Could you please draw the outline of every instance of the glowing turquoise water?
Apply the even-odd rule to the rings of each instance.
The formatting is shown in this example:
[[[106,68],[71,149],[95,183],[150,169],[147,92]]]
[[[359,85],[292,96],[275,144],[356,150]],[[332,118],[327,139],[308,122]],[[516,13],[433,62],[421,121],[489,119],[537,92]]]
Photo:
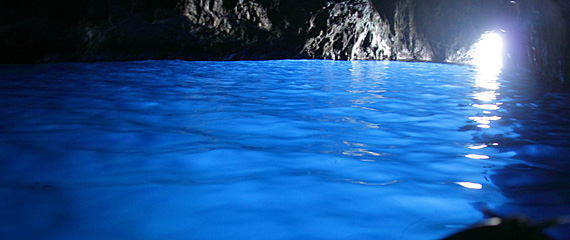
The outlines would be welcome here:
[[[117,63],[67,63],[43,65],[0,65],[0,235],[16,239],[437,239],[465,228],[484,217],[472,204],[485,203],[493,210],[506,215],[520,213],[538,220],[570,213],[569,120],[568,94],[539,91],[526,76],[486,74],[466,66],[440,64],[364,61],[311,61],[205,62],[157,61]],[[570,232],[567,225],[550,229],[549,234],[561,239]]]

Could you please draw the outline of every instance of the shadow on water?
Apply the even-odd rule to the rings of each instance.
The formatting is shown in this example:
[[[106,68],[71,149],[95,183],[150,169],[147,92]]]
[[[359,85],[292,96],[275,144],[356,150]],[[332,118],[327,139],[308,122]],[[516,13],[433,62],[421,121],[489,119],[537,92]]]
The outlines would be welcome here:
[[[563,216],[570,215],[570,160],[570,108],[570,93],[549,89],[542,88],[533,77],[516,74],[502,73],[495,83],[493,79],[482,80],[488,85],[477,83],[474,89],[475,107],[481,108],[481,115],[471,119],[478,122],[477,128],[466,126],[469,130],[476,130],[473,139],[476,142],[482,143],[510,156],[508,162],[491,172],[489,177],[492,183],[497,186],[509,202],[493,207],[492,211],[504,216],[526,216],[535,221],[541,221]],[[547,229],[545,232],[556,239],[566,239],[570,234],[570,225],[566,224]],[[485,118],[491,116],[495,118]]]
[[[4,185],[0,186],[0,196],[3,200],[3,205],[0,209],[0,219],[10,219],[4,222],[0,227],[0,234],[3,236],[10,236],[11,239],[42,239],[47,235],[56,236],[61,235],[61,229],[69,229],[77,219],[73,210],[73,206],[64,190],[57,186],[38,182],[34,183],[24,183],[20,185]]]

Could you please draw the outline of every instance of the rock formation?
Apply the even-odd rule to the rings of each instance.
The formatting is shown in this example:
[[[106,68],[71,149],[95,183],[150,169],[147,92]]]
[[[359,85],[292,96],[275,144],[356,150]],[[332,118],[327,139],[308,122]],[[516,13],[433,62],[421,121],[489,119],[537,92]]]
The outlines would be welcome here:
[[[32,63],[66,61],[113,61],[155,59],[216,60],[307,58],[346,60],[393,60],[467,63],[470,57],[470,48],[485,31],[494,31],[502,34],[507,46],[505,53],[507,67],[532,71],[548,79],[570,79],[570,50],[566,43],[569,32],[570,3],[565,0],[439,0],[435,1],[409,0],[178,0],[153,1],[149,0],[98,0],[84,1],[62,0],[43,1],[35,0],[5,0],[0,3],[0,63]]]
[[[357,0],[355,1],[329,2],[321,9],[311,16],[308,22],[309,25],[307,38],[300,55],[309,58],[317,58],[351,60],[383,60],[391,58],[391,37],[389,24],[385,21],[375,9],[371,2],[364,0]]]

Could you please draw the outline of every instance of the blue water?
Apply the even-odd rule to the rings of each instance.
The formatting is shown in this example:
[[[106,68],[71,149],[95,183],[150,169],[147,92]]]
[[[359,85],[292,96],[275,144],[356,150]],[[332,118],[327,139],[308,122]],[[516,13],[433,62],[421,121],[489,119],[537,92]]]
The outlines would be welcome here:
[[[537,221],[570,214],[570,96],[566,93],[545,91],[537,86],[533,77],[522,74],[486,73],[472,67],[445,64],[362,61],[283,60],[276,61],[201,62],[157,61],[114,63],[67,63],[36,65],[0,65],[0,235],[15,239],[438,239],[468,227],[485,218],[475,205],[483,203],[496,212],[504,215],[523,214]],[[548,229],[548,234],[562,240],[570,233],[569,225]]]

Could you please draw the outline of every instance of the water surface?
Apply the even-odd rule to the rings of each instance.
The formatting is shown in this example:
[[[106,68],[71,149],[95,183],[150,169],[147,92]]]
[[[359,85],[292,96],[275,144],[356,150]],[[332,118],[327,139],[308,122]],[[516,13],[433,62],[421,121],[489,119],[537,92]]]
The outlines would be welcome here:
[[[485,73],[470,67],[444,64],[362,61],[281,60],[277,61],[204,62],[156,61],[113,63],[69,63],[34,65],[0,65],[0,234],[15,239],[438,239],[467,227],[483,219],[483,215],[474,205],[484,203],[496,212],[507,215],[518,213],[540,220],[570,213],[569,136],[570,115],[568,94],[543,91],[535,87],[532,77],[514,74]],[[568,225],[551,229],[548,233],[560,240],[570,233]]]

